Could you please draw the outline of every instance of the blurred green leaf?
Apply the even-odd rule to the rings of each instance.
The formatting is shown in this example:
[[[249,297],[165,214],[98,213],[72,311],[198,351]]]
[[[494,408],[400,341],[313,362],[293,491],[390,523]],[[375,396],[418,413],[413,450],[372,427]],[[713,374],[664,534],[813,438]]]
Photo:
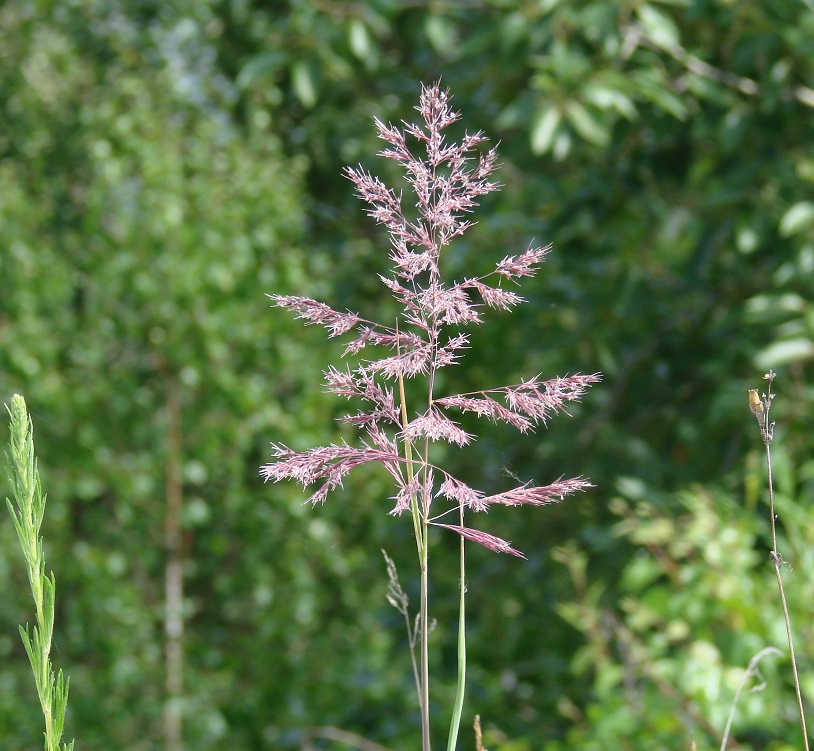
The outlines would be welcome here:
[[[590,113],[587,109],[577,102],[571,101],[566,105],[565,112],[565,117],[577,132],[577,133],[588,141],[598,146],[606,146],[610,140],[610,133],[608,129]]]
[[[763,370],[783,367],[793,363],[811,360],[814,356],[814,341],[810,338],[794,338],[776,342],[755,354],[755,364],[758,369]]]
[[[292,82],[293,88],[298,98],[303,105],[308,108],[312,108],[317,103],[317,92],[313,72],[309,64],[305,62],[295,62],[292,66]]]
[[[678,28],[668,14],[650,4],[643,4],[636,6],[636,12],[644,32],[650,41],[657,46],[669,50],[676,48],[679,44],[680,38]]]
[[[549,107],[537,114],[531,132],[531,144],[532,152],[536,154],[542,154],[551,150],[561,117],[560,111],[554,107]]]
[[[782,236],[787,237],[805,232],[814,224],[814,203],[806,201],[802,201],[795,204],[788,209],[783,215],[780,220],[779,229]]]

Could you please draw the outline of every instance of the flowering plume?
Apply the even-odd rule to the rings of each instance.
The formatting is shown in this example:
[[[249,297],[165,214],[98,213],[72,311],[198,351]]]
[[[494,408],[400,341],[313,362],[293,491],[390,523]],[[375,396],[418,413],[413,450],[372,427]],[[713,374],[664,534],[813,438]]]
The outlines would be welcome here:
[[[451,417],[455,411],[470,412],[527,432],[581,397],[587,387],[601,379],[599,373],[542,380],[539,375],[518,384],[464,394],[436,395],[434,390],[436,370],[456,364],[469,340],[458,327],[479,324],[486,309],[509,310],[525,300],[501,285],[534,275],[552,247],[531,247],[518,254],[505,256],[488,275],[446,283],[441,274],[441,250],[473,224],[468,218],[481,196],[498,188],[489,178],[496,168],[496,150],[483,150],[483,133],[465,134],[459,143],[447,142],[445,130],[461,116],[450,108],[448,94],[435,85],[423,88],[417,109],[424,123],[397,127],[375,120],[379,137],[388,145],[379,155],[401,163],[415,198],[416,213],[406,211],[400,194],[360,167],[345,169],[359,196],[368,206],[367,213],[388,230],[393,274],[379,277],[401,308],[400,322],[394,327],[367,320],[351,312],[337,312],[324,303],[298,296],[270,295],[275,305],[292,311],[307,324],[322,325],[331,337],[355,332],[342,357],[373,348],[378,351],[354,368],[329,368],[325,374],[328,391],[361,402],[364,408],[343,418],[364,432],[359,446],[332,445],[299,452],[274,444],[272,461],[260,469],[265,480],[295,479],[304,486],[319,485],[310,502],[320,504],[350,470],[364,463],[379,462],[396,482],[394,514],[410,511],[425,523],[445,528],[495,551],[521,555],[507,541],[461,524],[443,524],[437,520],[451,508],[432,509],[439,497],[459,510],[484,511],[493,505],[546,505],[591,486],[584,478],[560,479],[542,488],[526,484],[488,497],[428,461],[431,443],[441,441],[463,446],[476,439]],[[403,381],[421,377],[428,379],[427,400],[410,414],[404,401]]]

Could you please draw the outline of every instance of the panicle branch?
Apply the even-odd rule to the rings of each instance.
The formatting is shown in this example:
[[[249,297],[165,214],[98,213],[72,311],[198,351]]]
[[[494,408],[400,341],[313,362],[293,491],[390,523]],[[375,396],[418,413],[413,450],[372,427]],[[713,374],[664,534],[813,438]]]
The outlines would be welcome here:
[[[358,324],[361,320],[358,316],[348,311],[343,313],[334,310],[324,303],[306,297],[298,296],[267,295],[277,306],[296,312],[296,318],[304,320],[306,325],[317,324],[321,325],[327,329],[331,338],[345,333]]]
[[[424,438],[434,441],[442,440],[463,446],[472,441],[473,436],[467,433],[433,406],[424,414],[417,417],[410,421],[404,430],[404,437],[408,440],[414,442]]]
[[[379,449],[362,442],[362,448],[355,448],[345,443],[341,445],[331,444],[327,446],[313,448],[304,452],[297,452],[281,444],[272,444],[273,461],[261,467],[260,475],[265,481],[272,480],[276,482],[285,479],[293,479],[305,487],[322,480],[324,484],[308,499],[312,505],[324,502],[329,492],[338,486],[342,487],[342,478],[354,468],[370,462],[380,462],[394,474],[399,474],[396,468],[403,459],[396,453]]]
[[[583,491],[594,486],[584,478],[574,478],[572,479],[560,479],[546,486],[533,486],[528,483],[505,492],[486,497],[480,500],[480,504],[485,508],[494,505],[517,506],[522,505],[541,506],[562,501],[565,497],[577,492]]]
[[[541,423],[545,424],[550,414],[564,411],[564,405],[569,402],[579,401],[588,386],[601,380],[601,374],[596,373],[589,375],[578,374],[541,381],[540,375],[516,385],[500,387],[482,391],[437,398],[434,403],[445,407],[452,407],[486,417],[495,423],[502,422],[508,423],[524,433],[533,429],[534,425]],[[507,406],[504,406],[490,395],[500,395]]]
[[[526,251],[518,256],[505,256],[498,264],[494,272],[508,279],[513,280],[519,277],[526,277],[533,276],[536,272],[536,268],[552,250],[553,246],[550,244],[544,247],[530,248]]]
[[[511,547],[511,543],[499,537],[471,528],[459,525],[433,523],[433,526],[435,526],[453,531],[470,541],[475,542],[495,552],[508,554],[525,559],[523,553]]]
[[[535,486],[527,483],[507,491],[489,496],[485,495],[445,472],[443,472],[444,477],[436,496],[443,496],[475,512],[488,511],[492,505],[515,506],[523,505],[536,506],[548,505],[561,501],[567,496],[586,490],[594,485],[583,478],[560,479],[546,486]]]

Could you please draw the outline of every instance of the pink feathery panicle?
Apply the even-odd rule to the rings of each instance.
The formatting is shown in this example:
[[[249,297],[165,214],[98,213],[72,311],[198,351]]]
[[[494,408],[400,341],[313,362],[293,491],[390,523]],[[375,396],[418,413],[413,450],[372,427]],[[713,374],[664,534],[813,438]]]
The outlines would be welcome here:
[[[297,314],[296,318],[304,320],[306,325],[318,324],[327,329],[331,337],[342,335],[354,327],[360,322],[360,318],[349,311],[342,313],[334,310],[324,303],[306,297],[296,296],[268,295],[275,305],[292,311]]]
[[[421,317],[422,312],[416,293],[412,290],[405,287],[396,280],[392,279],[380,274],[379,277],[382,282],[391,292],[394,298],[403,305],[406,315],[411,315],[418,323],[424,323],[423,327],[426,331],[428,327]]]
[[[380,151],[379,156],[390,158],[400,161],[410,161],[414,159],[407,146],[406,138],[403,132],[395,127],[384,124],[378,117],[374,117],[374,123],[378,132],[379,138],[387,143],[391,144],[394,148]]]
[[[503,392],[507,405],[511,410],[528,416],[535,422],[545,423],[549,415],[564,410],[564,403],[579,401],[588,386],[601,380],[601,374],[595,373],[588,375],[576,374],[572,376],[560,377],[544,381],[539,380],[539,375],[516,386],[495,390],[495,392]]]
[[[396,273],[403,278],[407,280],[412,280],[420,274],[424,272],[431,271],[437,268],[434,256],[426,251],[418,252],[410,251],[402,238],[398,238],[393,241],[393,250],[391,253],[390,259],[396,267]]]
[[[399,516],[410,509],[412,500],[420,493],[422,485],[420,474],[415,474],[410,481],[399,486],[396,495],[391,497],[396,503],[389,513],[390,515]]]
[[[479,508],[480,500],[484,495],[483,492],[477,490],[464,483],[451,475],[445,473],[445,479],[441,484],[437,494],[455,502],[460,506],[471,508],[478,510],[484,510]]]
[[[388,454],[395,455],[400,455],[400,450],[396,440],[384,432],[380,425],[376,422],[366,427],[367,432],[373,443],[378,449]]]
[[[481,317],[464,289],[459,285],[448,288],[438,283],[421,292],[420,297],[422,307],[428,318],[433,318],[444,324],[453,325],[463,325],[471,323],[477,324],[481,322]]]
[[[388,451],[383,451],[364,444],[362,448],[356,448],[346,444],[318,447],[302,452],[296,452],[283,445],[272,444],[273,457],[274,461],[261,467],[260,474],[266,482],[270,480],[276,482],[287,479],[295,480],[305,487],[324,480],[322,487],[308,499],[314,505],[323,502],[330,490],[342,485],[342,478],[354,468],[370,462],[378,462],[391,465],[402,461],[401,457]]]
[[[455,395],[436,399],[435,404],[445,407],[452,407],[485,417],[496,423],[504,422],[513,426],[524,433],[532,429],[535,424],[545,423],[550,414],[564,410],[564,403],[577,401],[581,398],[588,386],[601,380],[601,374],[595,373],[588,376],[579,374],[540,381],[538,376],[513,386],[506,386],[475,393]],[[502,396],[507,406],[504,406],[490,395]]]
[[[438,348],[434,361],[434,367],[437,369],[456,364],[461,356],[460,351],[468,348],[469,337],[465,334],[459,334],[448,339],[446,344]]]
[[[511,425],[524,433],[533,429],[533,421],[505,407],[495,400],[485,395],[481,398],[465,395],[443,397],[435,400],[435,404],[447,407],[454,407],[466,412],[473,413],[481,417],[486,417],[495,423],[503,422]]]
[[[420,217],[410,222],[405,216],[400,197],[380,180],[360,167],[346,169],[345,174],[354,183],[358,196],[370,205],[369,214],[388,228],[394,247],[393,259],[399,273],[410,280],[425,269],[438,274],[437,259],[441,248],[472,225],[462,217],[477,207],[477,198],[498,188],[497,184],[490,181],[489,176],[497,167],[495,149],[479,154],[475,166],[470,166],[472,156],[486,139],[482,133],[466,134],[459,143],[447,143],[443,131],[461,117],[449,106],[449,95],[437,85],[422,88],[420,103],[417,109],[424,121],[423,125],[404,123],[403,130],[376,120],[378,136],[390,146],[379,154],[401,163],[406,171],[406,179],[415,195]],[[408,134],[424,146],[426,159],[419,158],[407,145]]]
[[[455,423],[432,406],[428,412],[410,421],[404,431],[404,437],[408,440],[414,442],[423,438],[435,441],[444,441],[462,446],[466,445],[471,442],[474,436],[467,433]]]
[[[362,397],[365,389],[357,383],[357,379],[351,371],[349,367],[342,371],[333,366],[330,366],[324,373],[325,380],[328,392],[343,396],[349,399],[355,397]]]
[[[359,368],[352,372],[349,367],[342,371],[330,365],[324,374],[328,392],[349,398],[359,398],[371,404],[366,411],[361,411],[354,415],[347,415],[342,418],[344,421],[367,429],[369,425],[381,422],[389,423],[400,428],[401,424],[392,389],[381,386],[365,368]]]
[[[433,526],[444,528],[457,533],[466,539],[479,544],[495,552],[508,554],[525,559],[523,553],[511,547],[511,543],[496,536],[474,529],[458,525],[433,523]]]
[[[547,486],[524,485],[488,496],[431,464],[418,447],[436,440],[464,446],[475,439],[446,414],[453,408],[528,432],[581,397],[588,387],[602,378],[598,373],[543,380],[539,375],[515,385],[440,397],[435,394],[437,370],[457,363],[470,338],[455,328],[479,324],[487,309],[509,311],[526,300],[501,285],[534,276],[552,247],[530,247],[518,255],[507,255],[486,275],[451,284],[442,280],[440,264],[445,245],[472,226],[470,215],[481,197],[499,187],[490,177],[497,167],[496,150],[485,150],[483,133],[466,133],[457,141],[447,140],[447,128],[461,118],[450,106],[449,95],[437,85],[423,87],[418,108],[422,124],[405,123],[398,127],[375,119],[378,135],[386,145],[379,155],[396,161],[403,170],[411,196],[409,200],[359,165],[345,170],[368,214],[388,231],[392,272],[379,277],[401,310],[394,326],[374,323],[306,297],[270,295],[275,305],[293,311],[302,322],[324,326],[331,337],[354,331],[341,356],[368,356],[357,367],[329,368],[324,372],[328,392],[363,403],[358,411],[340,418],[363,432],[359,445],[333,444],[298,453],[283,445],[272,445],[272,460],[260,469],[265,481],[290,479],[317,488],[308,500],[321,504],[348,472],[365,463],[379,462],[395,481],[393,515],[418,509],[426,521],[433,498],[443,498],[444,514],[452,507],[477,513],[495,506],[548,505],[592,486],[583,478],[561,479]],[[401,381],[428,375],[429,393],[424,405],[407,410],[396,397],[394,381]],[[467,526],[433,522],[491,550],[524,557],[505,540]],[[380,356],[368,355],[369,348],[379,348]],[[434,476],[444,477],[435,488]]]
[[[414,499],[427,513],[431,502],[434,479],[434,472],[430,469],[424,474],[416,473],[410,481],[401,484],[396,495],[390,498],[396,501],[395,505],[388,514],[395,516],[399,516],[405,511],[409,510]]]
[[[507,256],[498,263],[494,272],[508,279],[515,279],[521,277],[529,277],[534,275],[539,265],[551,251],[553,246],[549,244],[548,246],[542,247],[532,248],[517,256]]]
[[[357,196],[371,206],[366,212],[378,223],[386,226],[391,235],[404,237],[407,241],[416,242],[417,238],[411,231],[402,211],[401,199],[378,178],[361,168],[346,167],[345,174],[354,184]]]
[[[582,478],[561,479],[546,486],[537,487],[526,484],[505,492],[478,499],[479,508],[474,510],[485,510],[492,505],[515,506],[523,505],[538,506],[548,505],[562,501],[566,496],[594,487],[591,483]]]
[[[449,107],[449,92],[441,90],[438,84],[430,86],[422,86],[419,104],[415,109],[422,115],[431,133],[438,133],[460,118],[460,114]],[[422,137],[420,133],[412,133],[418,138]]]
[[[410,332],[404,332],[384,330],[384,331],[365,325],[358,328],[359,334],[357,338],[348,343],[343,353],[343,358],[349,354],[357,354],[368,345],[387,347],[392,350],[405,350],[420,349],[424,347],[426,341],[417,334]]]
[[[431,363],[431,349],[426,343],[421,348],[417,348],[407,352],[383,358],[373,361],[367,366],[369,371],[379,373],[384,377],[390,379],[396,379],[400,378],[408,379],[427,374]]]
[[[471,288],[476,290],[485,304],[494,309],[499,309],[507,311],[511,310],[515,306],[524,302],[524,298],[513,292],[505,290],[499,287],[493,287],[484,283],[478,279],[470,279],[459,285],[464,288]]]

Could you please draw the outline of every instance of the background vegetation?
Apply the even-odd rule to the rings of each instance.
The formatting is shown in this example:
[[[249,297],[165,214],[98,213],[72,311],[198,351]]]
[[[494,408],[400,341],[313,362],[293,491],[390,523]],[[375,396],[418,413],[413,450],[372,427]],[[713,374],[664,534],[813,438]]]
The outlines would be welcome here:
[[[43,531],[59,587],[54,662],[72,677],[67,732],[83,750],[177,748],[166,730],[167,714],[181,718],[187,748],[294,749],[317,727],[341,727],[397,750],[415,747],[417,716],[400,616],[385,603],[384,546],[409,584],[410,539],[387,513],[385,479],[373,472],[316,512],[304,507],[297,487],[262,487],[256,473],[274,439],[302,448],[335,438],[343,405],[321,393],[320,374],[341,348],[269,309],[264,293],[304,294],[372,314],[382,298],[376,273],[387,268],[386,244],[340,173],[347,163],[382,171],[372,119],[411,120],[421,81],[444,80],[469,131],[481,129],[500,145],[502,192],[484,202],[475,229],[450,250],[461,276],[536,242],[556,245],[538,281],[523,290],[533,303],[478,330],[461,377],[483,386],[527,375],[603,371],[605,378],[573,415],[526,439],[496,428],[455,460],[476,487],[502,488],[512,475],[544,482],[569,473],[590,475],[597,490],[564,506],[492,516],[493,530],[530,555],[527,563],[472,550],[470,580],[470,690],[464,718],[481,713],[490,750],[717,748],[738,681],[750,658],[765,645],[785,648],[781,614],[772,586],[762,447],[744,392],[771,366],[778,373],[774,451],[782,543],[805,696],[814,698],[814,533],[808,509],[814,480],[811,369],[814,346],[814,8],[803,2],[544,0],[204,1],[22,0],[0,6],[0,399],[22,392],[31,410],[49,504]],[[40,735],[40,718],[16,624],[32,620],[10,519],[0,525],[0,733],[6,748],[28,748]],[[732,733],[742,749],[800,747],[788,663],[769,657],[763,664],[767,690],[741,700]],[[434,559],[450,563],[434,583],[438,703],[454,691],[455,548],[438,539]],[[182,691],[166,685],[166,603],[172,562],[183,567],[183,649]]]

